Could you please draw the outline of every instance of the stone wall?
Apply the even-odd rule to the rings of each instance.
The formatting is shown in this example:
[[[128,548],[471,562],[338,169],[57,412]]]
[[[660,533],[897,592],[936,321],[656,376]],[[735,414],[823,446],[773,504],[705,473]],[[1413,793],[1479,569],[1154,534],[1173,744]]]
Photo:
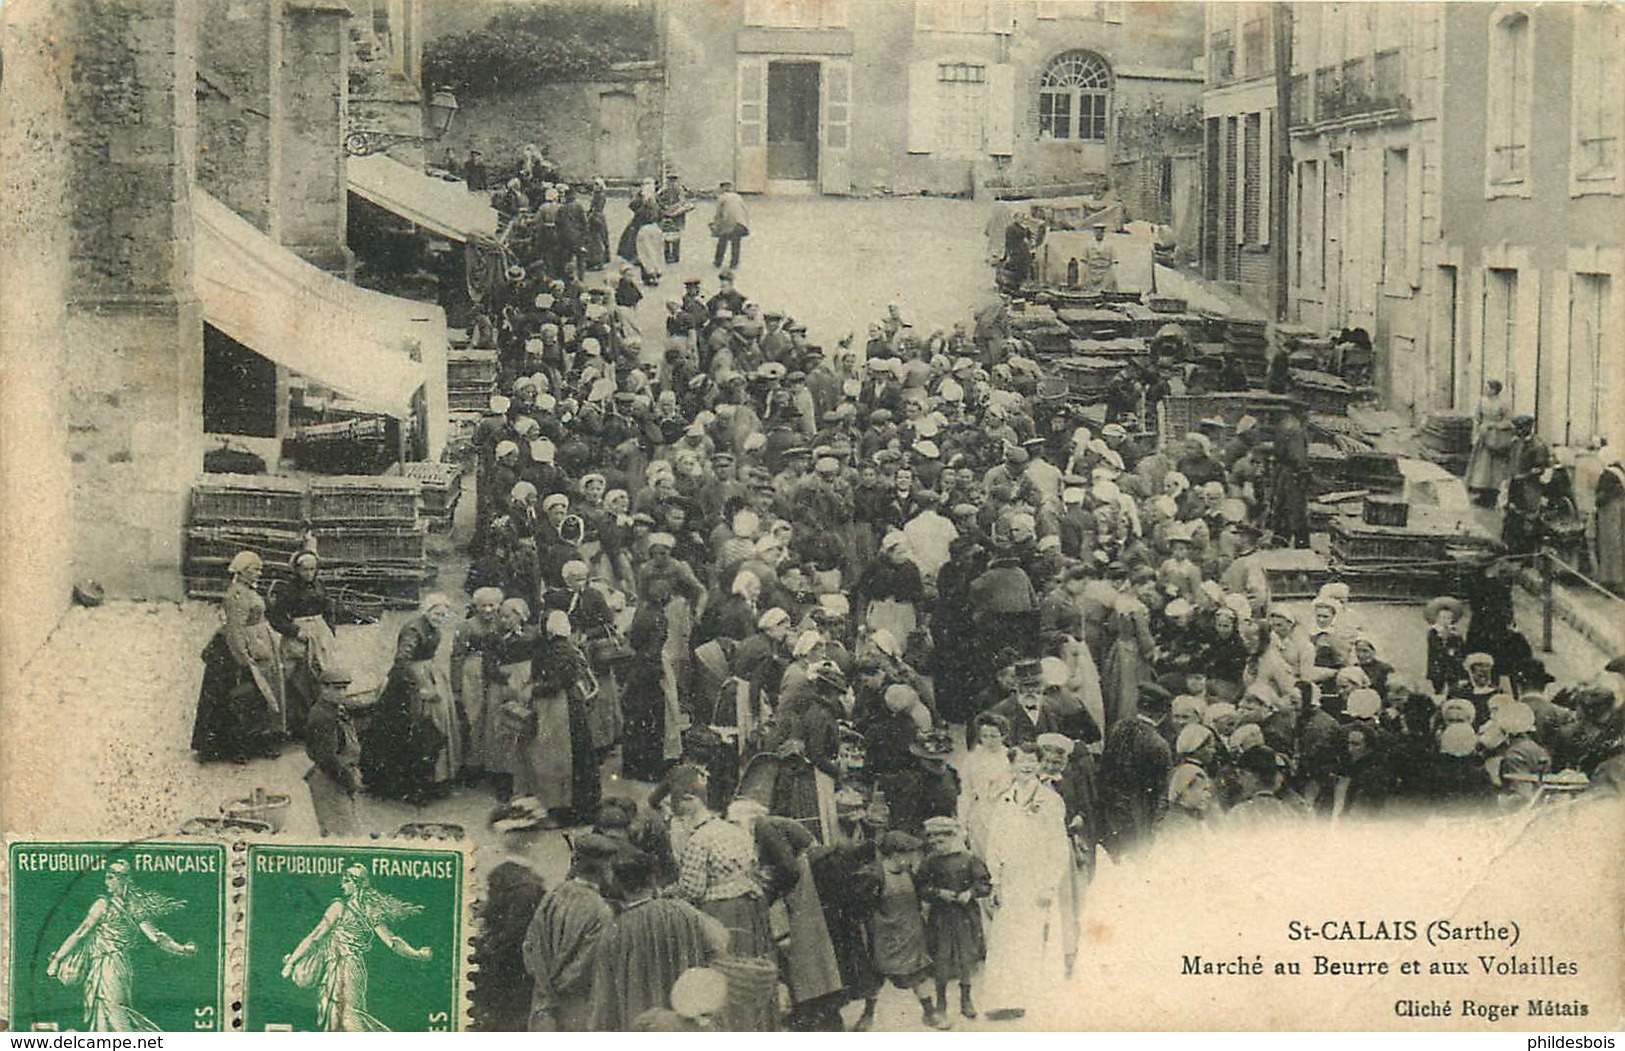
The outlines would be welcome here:
[[[282,242],[312,264],[347,277],[353,274],[353,259],[346,247],[348,191],[346,157],[342,143],[346,125],[348,60],[350,44],[347,33],[348,8],[339,0],[287,0],[281,69],[281,89],[284,123],[280,187]]]
[[[244,4],[238,0],[202,0],[199,28],[197,177],[199,185],[272,238],[280,238],[280,194],[282,131],[282,97],[275,74],[282,65],[283,16],[277,4]]]
[[[480,149],[493,170],[516,165],[524,144],[535,142],[571,181],[584,181],[597,174],[612,179],[658,176],[661,170],[661,139],[665,90],[658,72],[577,83],[561,83],[536,87],[494,98],[460,99],[460,109],[449,133],[434,145],[436,158],[449,146],[459,160],[465,159],[470,148]],[[606,131],[599,122],[603,95],[630,94],[635,118],[635,142],[624,152],[636,160],[628,170],[606,170],[615,166],[600,145]]]
[[[0,293],[0,418],[5,421],[0,453],[0,555],[5,600],[0,603],[0,708],[19,693],[18,673],[48,635],[69,602],[73,565],[69,466],[59,402],[63,373],[65,309],[69,279],[67,222],[69,33],[74,13],[70,4],[10,3],[0,9],[5,61],[4,80],[0,87],[0,199],[6,202],[0,217]]]
[[[202,320],[193,288],[191,188],[196,150],[196,7],[177,0],[80,0],[73,20],[72,75],[65,100],[68,119],[69,275],[63,410],[72,480],[74,577],[94,577],[113,595],[138,598],[179,597],[182,529],[189,485],[202,466]]]

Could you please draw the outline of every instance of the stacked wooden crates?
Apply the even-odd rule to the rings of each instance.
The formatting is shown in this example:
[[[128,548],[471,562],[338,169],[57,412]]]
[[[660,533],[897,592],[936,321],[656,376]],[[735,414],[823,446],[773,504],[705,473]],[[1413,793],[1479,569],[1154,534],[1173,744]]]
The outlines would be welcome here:
[[[449,352],[447,362],[447,383],[449,410],[454,413],[481,413],[487,409],[491,395],[495,393],[498,369],[497,352],[493,350],[459,349]]]
[[[307,480],[270,476],[205,475],[193,488],[184,573],[189,596],[216,599],[225,593],[230,559],[246,549],[262,556],[266,585],[291,577],[290,558],[311,539],[321,560],[321,578],[332,589],[403,609],[415,606],[421,585],[434,575],[426,550],[426,522],[419,513],[420,481],[400,476],[332,476]]]
[[[259,554],[265,562],[265,576],[269,581],[289,576],[288,559],[301,548],[305,532],[304,483],[297,479],[263,475],[205,474],[192,491],[183,574],[189,596],[201,598],[221,598],[229,581],[228,564],[240,551],[249,550]]]
[[[447,532],[451,530],[457,504],[460,498],[463,468],[459,463],[447,462],[421,461],[401,464],[401,476],[420,482],[419,511],[431,531]]]
[[[396,476],[341,476],[310,479],[308,490],[309,519],[329,582],[385,598],[388,605],[408,607],[415,605],[421,584],[433,573],[425,550],[427,525],[418,514],[421,483],[411,478]]]

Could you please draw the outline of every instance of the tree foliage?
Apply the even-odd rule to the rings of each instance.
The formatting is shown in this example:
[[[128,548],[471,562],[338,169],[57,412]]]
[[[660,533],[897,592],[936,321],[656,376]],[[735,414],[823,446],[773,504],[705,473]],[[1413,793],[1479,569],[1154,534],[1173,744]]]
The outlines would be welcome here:
[[[1137,105],[1130,103],[1121,104],[1117,152],[1119,156],[1135,156],[1159,153],[1169,148],[1200,143],[1203,130],[1203,112],[1200,100],[1181,102],[1171,101],[1158,93],[1141,100]]]
[[[486,97],[544,84],[589,79],[602,75],[617,63],[655,58],[656,32],[652,10],[646,6],[612,6],[586,0],[574,0],[500,12],[481,29],[449,35],[426,44],[424,56],[425,84],[450,87],[460,96]]]

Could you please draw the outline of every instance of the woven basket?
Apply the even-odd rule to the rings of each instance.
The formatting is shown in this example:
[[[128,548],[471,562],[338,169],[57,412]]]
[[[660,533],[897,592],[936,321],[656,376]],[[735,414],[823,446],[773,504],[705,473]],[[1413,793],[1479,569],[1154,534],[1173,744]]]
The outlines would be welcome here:
[[[262,822],[270,826],[272,832],[281,832],[291,807],[292,799],[288,794],[268,793],[257,787],[252,796],[228,801],[221,805],[222,815],[228,820]]]
[[[775,1027],[777,1007],[778,968],[772,960],[752,957],[722,957],[710,965],[726,977],[728,985],[728,1001],[724,1012],[725,1030],[733,1032],[768,1031]]]

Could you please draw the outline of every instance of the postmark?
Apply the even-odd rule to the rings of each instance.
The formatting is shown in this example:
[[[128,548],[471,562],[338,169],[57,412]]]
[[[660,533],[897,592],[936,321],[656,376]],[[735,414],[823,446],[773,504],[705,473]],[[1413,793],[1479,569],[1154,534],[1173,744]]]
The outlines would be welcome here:
[[[206,842],[70,842],[14,840],[8,844],[8,1001],[12,1028],[21,1031],[220,1031],[226,1028],[226,857],[223,845]]]
[[[447,1031],[463,1028],[462,991],[465,864],[463,854],[456,850],[358,845],[305,846],[253,844],[247,850],[243,1028],[247,1031]]]

